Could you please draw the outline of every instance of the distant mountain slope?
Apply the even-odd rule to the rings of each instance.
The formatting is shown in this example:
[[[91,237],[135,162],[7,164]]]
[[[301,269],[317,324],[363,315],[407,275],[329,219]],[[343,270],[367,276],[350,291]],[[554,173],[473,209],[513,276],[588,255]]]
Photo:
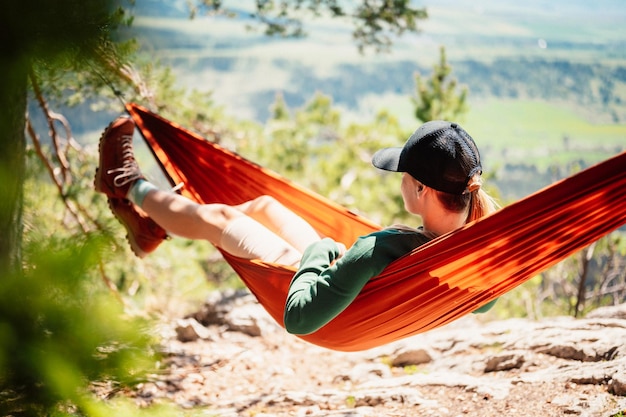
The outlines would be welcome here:
[[[620,38],[620,32],[626,32],[616,18],[626,12],[626,4],[610,0],[600,1],[608,9],[594,8],[579,0],[564,7],[564,1],[548,2],[533,0],[520,6],[510,0],[479,7],[460,0],[449,0],[428,8],[431,14],[420,35],[408,35],[397,40],[392,53],[387,55],[359,55],[350,40],[350,32],[346,26],[334,22],[322,21],[309,24],[310,32],[308,38],[297,40],[272,39],[246,31],[244,22],[239,19],[211,18],[137,18],[134,30],[148,52],[160,57],[164,63],[172,66],[181,83],[189,87],[213,91],[215,99],[236,110],[240,117],[264,121],[277,92],[281,92],[290,106],[299,107],[317,91],[330,95],[336,104],[352,112],[367,115],[362,103],[372,97],[411,97],[414,93],[414,76],[417,71],[427,77],[438,58],[438,46],[444,45],[455,77],[470,89],[470,100],[491,98],[548,100],[563,103],[594,113],[597,121],[616,123],[626,120],[626,36]],[[608,10],[619,10],[607,17]]]

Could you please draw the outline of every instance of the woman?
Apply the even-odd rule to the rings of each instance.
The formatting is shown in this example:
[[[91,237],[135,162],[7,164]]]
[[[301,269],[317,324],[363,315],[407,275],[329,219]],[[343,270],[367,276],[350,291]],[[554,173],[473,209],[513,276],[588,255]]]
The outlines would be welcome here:
[[[143,177],[133,155],[132,138],[135,126],[130,118],[119,118],[106,129],[100,142],[100,166],[96,173],[95,188],[109,197],[111,209],[126,228],[131,246],[137,255],[144,256],[156,248],[168,234],[194,239],[205,239],[229,253],[239,257],[296,266],[297,270],[292,280],[285,306],[284,325],[289,333],[308,334],[316,331],[334,318],[352,302],[369,279],[379,274],[388,264],[434,238],[452,231],[495,210],[495,203],[481,188],[481,164],[479,151],[470,135],[457,124],[444,121],[427,122],[418,128],[402,147],[381,149],[374,156],[371,163],[379,169],[402,173],[401,191],[406,211],[421,217],[423,226],[417,229],[402,225],[395,225],[359,238],[349,249],[329,238],[319,236],[309,224],[271,197],[263,196],[236,206],[220,204],[199,204],[172,192],[160,190]],[[491,307],[493,301],[479,310],[483,311]]]

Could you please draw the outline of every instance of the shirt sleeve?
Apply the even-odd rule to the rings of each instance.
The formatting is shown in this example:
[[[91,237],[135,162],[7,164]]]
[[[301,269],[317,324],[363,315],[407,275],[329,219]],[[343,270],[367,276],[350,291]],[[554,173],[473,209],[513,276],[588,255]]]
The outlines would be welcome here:
[[[338,260],[339,248],[333,240],[326,238],[310,246],[305,250],[301,263],[290,284],[284,315],[284,324],[287,331],[294,334],[310,334],[322,327],[344,310],[356,297],[368,280],[377,275],[392,261],[404,255],[427,240],[421,234],[382,231],[360,237],[350,249]]]
[[[478,314],[485,313],[491,310],[494,305],[495,305],[499,298],[495,298],[495,299],[485,304],[472,312],[474,314]]]

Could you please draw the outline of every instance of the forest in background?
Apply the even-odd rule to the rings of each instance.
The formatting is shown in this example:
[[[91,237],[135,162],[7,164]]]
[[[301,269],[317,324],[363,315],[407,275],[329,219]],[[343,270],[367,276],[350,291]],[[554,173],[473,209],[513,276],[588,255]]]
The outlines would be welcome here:
[[[213,103],[235,119],[262,124],[267,122],[278,93],[291,109],[302,108],[317,92],[331,97],[335,109],[341,112],[343,123],[371,121],[382,108],[394,115],[408,132],[416,126],[411,100],[415,95],[415,74],[429,75],[437,60],[438,48],[444,45],[455,78],[468,89],[469,112],[460,120],[481,146],[487,169],[495,174],[493,180],[507,201],[517,200],[556,180],[617,153],[626,146],[626,44],[622,22],[626,16],[626,7],[614,0],[604,0],[598,4],[532,1],[521,5],[511,1],[479,3],[453,0],[426,6],[430,17],[421,24],[422,33],[405,35],[395,40],[393,50],[383,54],[361,53],[350,43],[350,32],[344,22],[323,20],[312,22],[304,39],[269,38],[246,28],[250,22],[243,7],[235,18],[198,15],[191,21],[185,2],[154,1],[137,3],[133,25],[123,36],[138,38],[141,53],[153,63],[170,67],[180,88],[191,89],[210,94]],[[73,114],[75,135],[83,141],[93,141],[100,126],[105,125],[107,115],[82,107]]]

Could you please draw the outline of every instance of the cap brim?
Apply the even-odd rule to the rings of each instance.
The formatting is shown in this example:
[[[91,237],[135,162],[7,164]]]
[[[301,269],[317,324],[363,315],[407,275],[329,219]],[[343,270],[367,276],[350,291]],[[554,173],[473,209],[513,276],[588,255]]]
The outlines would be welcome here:
[[[402,151],[402,147],[393,147],[389,148],[384,148],[378,151],[373,155],[372,160],[372,164],[376,167],[388,171],[393,171],[398,172],[399,168],[400,156]]]

